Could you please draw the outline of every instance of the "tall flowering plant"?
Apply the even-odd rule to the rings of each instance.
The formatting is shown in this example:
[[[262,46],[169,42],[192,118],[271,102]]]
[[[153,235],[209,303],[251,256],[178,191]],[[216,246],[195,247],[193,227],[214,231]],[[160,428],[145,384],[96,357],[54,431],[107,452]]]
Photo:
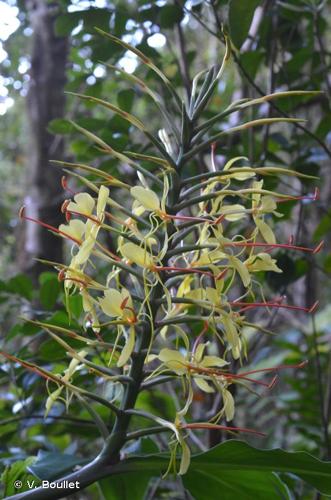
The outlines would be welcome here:
[[[69,315],[71,295],[81,295],[84,312],[83,330],[93,332],[93,336],[71,329],[38,322],[68,353],[68,367],[61,373],[55,373],[5,353],[6,358],[16,361],[45,378],[49,394],[46,403],[46,415],[51,415],[55,402],[64,401],[69,411],[72,398],[77,398],[88,408],[105,442],[96,460],[77,473],[86,485],[98,478],[98,470],[119,463],[127,442],[140,436],[169,433],[169,469],[184,476],[190,465],[192,432],[199,429],[261,434],[261,430],[241,428],[231,424],[236,414],[233,386],[240,384],[250,389],[259,386],[270,388],[275,384],[279,369],[304,367],[304,362],[294,366],[248,371],[244,368],[248,353],[244,327],[253,327],[263,335],[266,331],[264,327],[250,322],[246,314],[256,308],[284,308],[312,313],[318,304],[305,308],[285,303],[283,298],[266,298],[257,278],[260,272],[282,273],[273,254],[279,248],[313,254],[321,250],[322,242],[314,248],[307,248],[292,240],[277,242],[275,232],[279,204],[289,200],[316,199],[319,193],[298,197],[266,189],[264,180],[270,176],[310,177],[284,168],[272,166],[254,167],[243,157],[230,158],[221,168],[216,153],[222,137],[252,128],[279,122],[297,122],[295,118],[262,118],[215,131],[214,125],[230,114],[290,94],[305,95],[313,92],[280,92],[257,99],[240,99],[206,121],[203,114],[222,76],[230,55],[230,43],[226,38],[226,49],[221,65],[199,73],[193,80],[190,101],[185,104],[166,76],[141,52],[109,34],[103,33],[109,41],[131,51],[161,80],[171,104],[166,106],[158,94],[137,77],[111,66],[152,99],[160,113],[161,128],[156,136],[135,116],[102,99],[84,95],[76,97],[103,107],[127,121],[144,135],[154,153],[118,152],[92,132],[72,124],[106,155],[113,157],[136,174],[134,185],[85,164],[56,162],[64,167],[67,174],[62,183],[68,198],[63,204],[64,222],[57,228],[30,217],[21,211],[21,218],[41,225],[65,239],[71,246],[71,258],[65,263],[53,263],[63,284]],[[134,408],[139,394],[155,386],[161,387],[170,382],[182,403],[171,419]],[[192,407],[196,393],[218,397],[219,403],[205,420],[196,420]],[[81,382],[86,376],[113,385],[112,398],[105,397],[100,390],[88,391]],[[96,410],[96,405],[103,405],[114,417],[111,430]],[[74,192],[69,188],[68,175],[77,179],[86,187],[86,192]],[[151,425],[137,430],[136,417],[150,421]],[[191,177],[190,168],[194,161],[199,164],[200,173]],[[79,340],[83,349],[72,348],[71,339]],[[107,271],[101,276],[96,272],[100,262]],[[113,240],[112,250],[107,246],[105,234]],[[95,353],[101,353],[103,363],[97,363]]]

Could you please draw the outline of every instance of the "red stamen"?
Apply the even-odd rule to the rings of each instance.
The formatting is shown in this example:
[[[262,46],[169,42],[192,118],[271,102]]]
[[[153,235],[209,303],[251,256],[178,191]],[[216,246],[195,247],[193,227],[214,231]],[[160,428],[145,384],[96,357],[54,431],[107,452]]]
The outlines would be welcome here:
[[[208,331],[209,325],[208,321],[205,321],[204,324],[204,326],[202,330],[196,339],[193,345],[192,352],[192,357],[193,357],[200,342],[205,333]]]
[[[276,367],[253,370],[241,373],[239,374],[245,376],[254,374],[258,373],[269,372],[276,372],[285,369],[299,369],[303,368],[308,364],[308,360],[305,360],[300,363],[296,364],[280,365],[276,366]]]
[[[103,245],[101,243],[97,242],[98,246],[108,255],[113,259],[119,262],[119,261],[123,260],[115,254],[109,250]]]
[[[126,305],[129,299],[129,296],[127,296],[122,302],[120,306],[120,307],[123,311],[126,307]]]
[[[61,211],[62,213],[66,213],[67,207],[69,205],[70,201],[71,200],[68,199],[64,200],[64,201],[61,206]]]
[[[324,240],[320,242],[315,248],[312,253],[315,254],[316,254],[321,250],[324,245]]]
[[[120,225],[124,225],[129,228],[133,227],[132,226],[132,223],[129,223],[123,220],[119,219],[111,214],[111,213],[105,211],[104,213],[106,217],[107,217],[111,220],[118,223]]]
[[[266,434],[261,432],[250,429],[238,427],[230,427],[223,425],[214,424],[206,423],[192,423],[190,424],[180,424],[180,428],[185,429],[199,429],[222,430],[230,432],[230,431],[237,432],[241,432],[255,434],[263,437],[267,435]]]
[[[65,232],[60,230],[59,229],[44,222],[38,219],[26,216],[24,212],[25,211],[25,207],[24,206],[20,209],[19,213],[19,217],[25,220],[33,222],[51,231],[61,235],[69,239],[74,242],[78,245],[81,245],[82,241],[77,239]]]
[[[71,219],[71,214],[67,209],[68,204],[69,206],[70,200],[65,200],[62,205],[61,208],[61,212],[65,214],[66,222],[68,222],[69,223]]]
[[[61,185],[63,189],[69,192],[73,195],[77,194],[72,190],[69,188],[67,178],[66,176],[62,176],[61,181]]]
[[[58,281],[64,281],[66,275],[65,274],[65,270],[63,269],[61,269],[58,274]]]
[[[199,367],[192,364],[185,365],[190,373],[194,372],[211,376],[222,377],[228,380],[228,384],[236,380],[236,379],[240,380],[245,380],[252,383],[266,387],[269,389],[274,385],[276,381],[274,379],[279,377],[274,377],[270,383],[268,383],[247,377],[247,376],[240,374],[228,373],[218,369],[208,368]]]
[[[65,213],[69,215],[69,221],[71,217],[71,215],[75,215],[84,217],[90,220],[96,224],[98,225],[102,225],[101,224],[100,220],[90,215],[84,213],[71,210],[66,210],[66,205],[64,208],[62,204],[62,206],[65,211]],[[70,201],[69,202],[70,204]]]
[[[124,310],[126,310],[125,309],[130,311],[133,313],[133,317],[132,318],[128,318],[127,321],[131,324],[136,323],[137,321],[136,315],[134,309],[131,307],[127,306],[128,300],[129,300],[129,296],[122,301],[122,302],[120,306],[121,309]]]
[[[223,214],[219,216],[216,220],[211,223],[211,225],[216,225],[220,223],[224,220],[225,216],[225,214]]]
[[[259,248],[259,247],[272,249],[277,248],[285,248],[289,250],[294,250],[301,251],[314,254],[318,253],[324,245],[324,241],[321,241],[315,248],[311,248],[298,246],[290,244],[273,244],[267,243],[245,242],[239,242],[223,243],[223,247],[236,247]]]
[[[232,306],[236,306],[243,307],[241,311],[253,308],[259,307],[282,308],[286,309],[302,311],[308,313],[313,313],[318,306],[319,302],[317,301],[309,308],[305,307],[292,305],[282,304],[278,302],[262,302],[250,303],[244,302],[234,301],[228,303]]]
[[[72,281],[81,285],[85,288],[87,285],[88,284],[84,281],[77,278],[64,278],[63,281]]]
[[[310,195],[296,196],[290,196],[286,198],[276,199],[277,203],[280,203],[290,201],[296,201],[303,200],[316,201],[319,199],[320,193],[318,187],[316,187],[313,195],[309,194]]]
[[[221,279],[225,276],[228,271],[228,268],[225,269],[218,274],[215,278],[216,282],[217,281]]]

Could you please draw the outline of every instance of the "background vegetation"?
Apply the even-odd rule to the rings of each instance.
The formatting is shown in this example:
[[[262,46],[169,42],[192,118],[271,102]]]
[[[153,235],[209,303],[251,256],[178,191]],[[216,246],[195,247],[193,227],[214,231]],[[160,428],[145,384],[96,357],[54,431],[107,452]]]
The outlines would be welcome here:
[[[29,214],[56,225],[63,221],[59,208],[67,195],[60,186],[62,171],[48,162],[52,159],[73,160],[90,164],[113,174],[121,174],[133,185],[132,173],[115,159],[107,159],[69,124],[70,119],[99,136],[118,151],[144,151],[150,145],[141,143],[141,138],[124,119],[64,94],[64,90],[104,97],[149,123],[150,129],[158,127],[158,119],[146,96],[138,88],[120,78],[108,65],[122,66],[155,86],[155,79],[133,54],[97,35],[95,25],[143,50],[171,80],[185,97],[188,93],[192,79],[197,72],[220,62],[224,52],[222,25],[229,31],[234,47],[232,59],[211,103],[209,118],[235,99],[259,96],[282,90],[324,90],[324,94],[308,98],[289,98],[269,105],[263,104],[245,112],[245,119],[291,115],[307,119],[307,123],[291,125],[282,124],[251,129],[223,140],[217,147],[217,160],[221,166],[230,157],[247,156],[252,166],[277,165],[319,177],[320,199],[316,202],[282,203],[281,240],[293,237],[303,245],[310,246],[325,239],[325,250],[313,259],[283,251],[277,255],[284,274],[264,274],[263,283],[274,295],[287,297],[287,301],[307,307],[319,299],[319,310],[311,317],[279,310],[268,315],[260,312],[253,317],[277,333],[275,337],[250,335],[249,365],[255,368],[310,360],[305,369],[285,374],[272,392],[257,400],[254,395],[236,393],[240,426],[257,428],[267,433],[266,438],[247,438],[247,442],[259,447],[281,447],[293,451],[307,451],[322,459],[330,459],[331,373],[330,340],[331,314],[329,303],[331,263],[330,248],[331,211],[329,205],[331,190],[329,170],[331,154],[330,122],[330,2],[314,0],[186,1],[78,1],[9,0],[0,4],[14,28],[0,31],[3,41],[0,83],[1,227],[0,297],[2,349],[49,368],[54,365],[59,371],[68,364],[64,350],[37,327],[17,320],[21,314],[64,326],[69,322],[63,307],[63,292],[55,273],[34,258],[62,261],[67,250],[59,239],[38,227],[23,225],[18,219],[18,208],[24,203]],[[42,420],[47,391],[37,375],[9,363],[3,363],[1,369],[1,439],[0,456],[3,470],[10,465],[3,477],[5,496],[16,493],[8,487],[8,470],[14,478],[22,476],[28,457],[38,455],[39,465],[46,467],[49,456],[63,465],[63,453],[83,458],[94,455],[98,434],[87,413],[78,403],[73,402],[69,415],[62,404],[55,405],[48,419]],[[151,480],[145,498],[186,498],[185,485],[168,480],[164,484]],[[141,408],[152,411],[161,408],[165,418],[172,413],[174,396],[170,391],[148,393],[139,403]],[[268,180],[270,189],[302,195],[314,191],[316,182],[294,180],[278,185]],[[93,486],[86,493],[86,498],[122,498],[121,483],[114,486]],[[294,498],[314,498],[315,493],[288,474],[284,478]],[[228,434],[213,431],[197,443],[197,450],[229,439]],[[244,115],[240,111],[215,124],[215,130],[240,123]],[[73,298],[71,306],[75,324],[82,315],[82,304]],[[208,151],[191,165],[192,175],[208,162]],[[208,396],[197,393],[207,413],[214,401]],[[141,498],[143,493],[129,491],[128,498]],[[109,238],[108,248],[113,251],[113,242]]]

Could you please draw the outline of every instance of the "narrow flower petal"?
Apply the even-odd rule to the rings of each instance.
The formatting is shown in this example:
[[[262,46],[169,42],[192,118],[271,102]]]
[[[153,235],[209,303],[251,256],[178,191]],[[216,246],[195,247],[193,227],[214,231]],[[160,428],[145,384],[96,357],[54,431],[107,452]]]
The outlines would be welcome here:
[[[154,211],[158,211],[160,208],[160,201],[157,195],[152,190],[138,186],[134,186],[130,191],[132,196],[147,210]]]

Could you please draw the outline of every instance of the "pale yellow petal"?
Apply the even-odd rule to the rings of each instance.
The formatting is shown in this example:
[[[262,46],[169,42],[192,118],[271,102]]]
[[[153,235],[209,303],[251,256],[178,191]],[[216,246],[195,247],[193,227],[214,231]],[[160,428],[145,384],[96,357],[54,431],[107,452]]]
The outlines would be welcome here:
[[[120,249],[123,256],[130,261],[142,267],[148,268],[153,266],[154,262],[152,256],[144,249],[133,243],[125,243]]]
[[[71,201],[68,205],[67,208],[68,211],[78,212],[78,213],[86,215],[91,215],[94,209],[95,205],[95,201],[92,197],[92,196],[87,193],[79,193],[74,196],[74,202]]]
[[[144,188],[140,186],[134,186],[130,191],[132,196],[147,210],[154,211],[158,211],[160,208],[160,201],[157,195],[152,190]]]
[[[246,210],[244,206],[238,204],[235,204],[231,205],[227,205],[222,207],[219,212],[220,214],[224,215],[226,220],[231,221],[235,221],[243,219],[246,215]]]
[[[104,216],[104,213],[108,198],[109,198],[109,189],[107,188],[103,185],[101,185],[98,196],[97,205],[97,216],[99,220],[102,220]]]
[[[74,238],[74,239],[81,240],[85,232],[85,225],[83,221],[77,219],[74,219],[70,220],[69,224],[62,224],[59,226],[59,230],[64,233]]]
[[[276,243],[276,239],[274,234],[272,230],[262,219],[256,218],[255,219],[255,223],[261,235],[265,241],[269,244],[274,244]]]
[[[273,197],[268,195],[267,196],[263,196],[261,200],[261,207],[264,212],[272,212],[276,210],[277,209],[277,205]]]
[[[131,327],[130,330],[127,340],[119,358],[117,364],[118,367],[121,367],[125,365],[129,359],[134,349],[135,341],[135,331],[134,327]]]
[[[122,317],[123,313],[123,310],[121,306],[123,302],[123,298],[121,293],[115,289],[109,289],[104,292],[104,297],[98,299],[101,308],[104,313],[109,316]]]
[[[79,248],[79,250],[75,256],[74,257],[74,261],[76,266],[81,266],[87,262],[93,250],[95,243],[95,239],[90,237],[83,242]]]
[[[235,411],[234,400],[232,394],[226,389],[222,391],[222,392],[224,407],[224,411],[226,418],[227,422],[233,420]]]
[[[207,345],[207,343],[200,343],[197,347],[194,355],[194,359],[197,364],[198,364],[201,362],[205,349]]]
[[[215,306],[219,306],[221,304],[220,295],[218,291],[214,288],[210,287],[206,287],[206,299],[210,302]]]
[[[216,356],[211,356],[207,355],[209,356],[205,356],[200,364],[200,366],[208,368],[209,367],[223,367],[229,364],[228,362]]]
[[[197,377],[194,377],[194,381],[201,391],[208,393],[212,393],[215,392],[215,389],[210,385],[208,383],[205,379]]]
[[[230,256],[230,261],[232,265],[238,273],[239,274],[244,286],[248,287],[251,281],[250,275],[248,270],[246,266],[238,258]]]
[[[165,348],[160,351],[159,355],[159,359],[169,368],[178,374],[184,374],[187,370],[186,366],[187,362],[185,358],[180,352],[166,348]]]
[[[187,471],[189,467],[191,454],[190,449],[186,443],[182,438],[180,442],[182,449],[182,453],[179,472],[180,475],[184,475]]]
[[[54,403],[60,395],[63,389],[63,387],[61,386],[50,394],[47,399],[46,402],[45,407],[46,409],[44,417],[46,418],[50,411]]]

